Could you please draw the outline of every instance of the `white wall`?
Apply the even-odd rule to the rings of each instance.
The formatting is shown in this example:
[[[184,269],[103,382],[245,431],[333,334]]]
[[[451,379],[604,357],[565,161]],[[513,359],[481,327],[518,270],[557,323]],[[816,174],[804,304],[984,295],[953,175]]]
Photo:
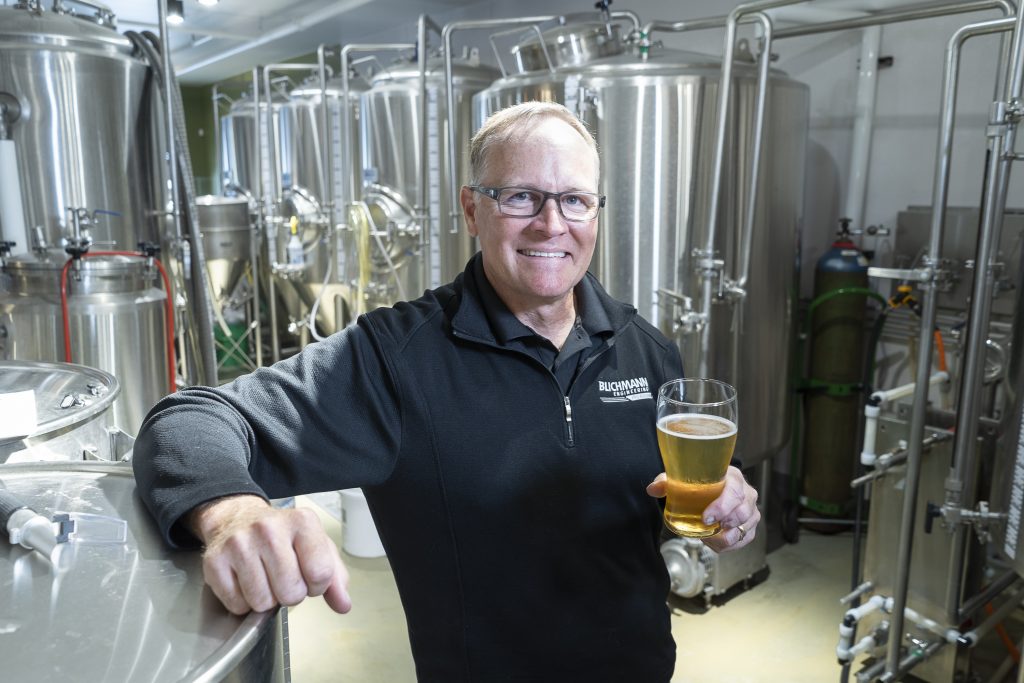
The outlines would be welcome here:
[[[963,24],[999,17],[995,10],[883,27],[881,55],[894,57],[893,67],[880,70],[864,223],[895,228],[897,213],[909,205],[931,204],[934,160],[937,140],[944,53],[949,36]],[[845,205],[860,47],[860,30],[776,41],[773,52],[779,56],[775,66],[810,86],[811,102],[805,220],[803,294],[810,294],[814,263],[830,243]],[[998,38],[980,37],[968,42],[964,54],[949,199],[951,205],[979,205],[986,143],[984,132],[993,93]],[[431,17],[440,24],[453,20],[553,14],[586,11],[594,6],[589,0],[524,0],[513,4],[484,1]],[[674,20],[723,15],[739,3],[730,0],[677,2],[663,0],[639,0],[614,4],[612,9],[631,9],[645,22],[656,19]],[[658,33],[656,37],[668,46],[721,55],[723,34],[720,29],[682,34]],[[414,28],[410,23],[376,35],[358,37],[361,42],[414,39]],[[891,238],[864,238],[863,248],[877,250],[877,262],[886,265],[891,251]],[[1011,184],[1009,206],[1024,206],[1024,185],[1019,171]],[[485,59],[490,59],[486,33],[466,33],[455,40],[480,46]],[[818,0],[813,6],[852,8],[851,0]]]

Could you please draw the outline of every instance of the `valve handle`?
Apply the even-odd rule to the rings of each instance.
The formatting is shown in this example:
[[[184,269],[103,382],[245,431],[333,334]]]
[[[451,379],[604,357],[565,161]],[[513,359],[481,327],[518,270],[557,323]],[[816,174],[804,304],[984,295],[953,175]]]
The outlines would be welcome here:
[[[941,506],[931,502],[928,502],[926,508],[926,514],[924,524],[924,530],[926,534],[932,533],[934,519],[941,516]]]

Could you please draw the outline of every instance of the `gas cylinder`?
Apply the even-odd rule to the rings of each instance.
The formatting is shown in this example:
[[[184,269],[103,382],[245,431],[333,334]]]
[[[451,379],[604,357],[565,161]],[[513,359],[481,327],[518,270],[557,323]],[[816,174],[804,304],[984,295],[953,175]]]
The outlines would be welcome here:
[[[852,501],[850,482],[853,476],[858,449],[857,441],[863,389],[866,306],[868,293],[867,259],[849,238],[849,219],[842,219],[838,237],[816,263],[814,295],[809,311],[810,323],[808,341],[810,356],[805,383],[804,414],[803,489],[801,504],[816,516],[845,517]]]

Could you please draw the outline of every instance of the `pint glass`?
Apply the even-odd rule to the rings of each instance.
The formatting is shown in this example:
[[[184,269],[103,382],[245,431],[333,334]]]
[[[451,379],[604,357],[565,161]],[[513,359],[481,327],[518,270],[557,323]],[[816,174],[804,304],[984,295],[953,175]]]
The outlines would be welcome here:
[[[712,536],[720,531],[720,524],[707,525],[702,521],[705,508],[719,496],[724,488],[726,472],[734,450],[738,423],[736,393],[733,387],[723,382],[710,379],[677,379],[666,383],[659,390],[657,406],[657,436],[667,478],[667,491],[664,519],[666,526],[677,535],[692,537]]]

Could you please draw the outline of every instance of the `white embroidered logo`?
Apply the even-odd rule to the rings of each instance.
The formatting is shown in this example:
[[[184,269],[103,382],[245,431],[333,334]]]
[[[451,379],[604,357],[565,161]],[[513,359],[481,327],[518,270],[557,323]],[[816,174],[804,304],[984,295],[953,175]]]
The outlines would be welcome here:
[[[652,399],[647,377],[638,377],[636,378],[612,381],[598,380],[599,395],[601,401],[607,403],[632,401]]]

